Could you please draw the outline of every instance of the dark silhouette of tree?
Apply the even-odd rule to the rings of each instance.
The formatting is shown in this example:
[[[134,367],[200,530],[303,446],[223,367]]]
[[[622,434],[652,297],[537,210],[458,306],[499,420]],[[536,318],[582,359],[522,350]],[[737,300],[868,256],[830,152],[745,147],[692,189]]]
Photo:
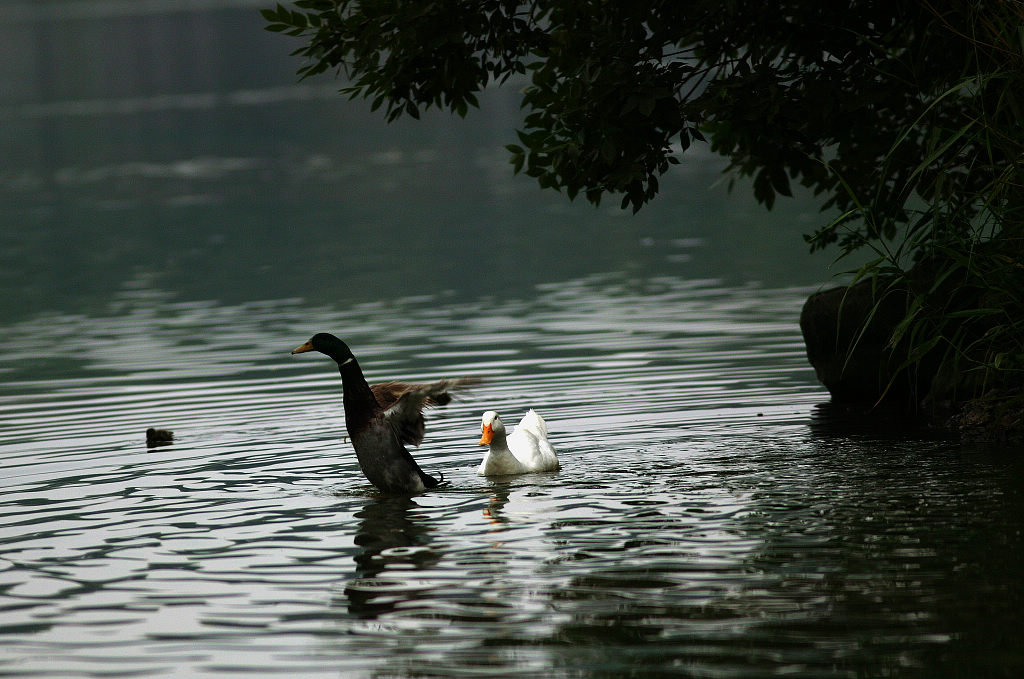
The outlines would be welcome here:
[[[949,356],[1019,376],[1024,365],[1024,314],[1021,235],[1024,206],[1024,6],[1023,0],[854,0],[850,2],[711,0],[301,0],[262,11],[270,30],[303,37],[301,77],[333,71],[347,77],[346,95],[366,98],[390,120],[435,106],[465,116],[483,87],[511,82],[522,89],[523,122],[516,144],[507,146],[514,169],[536,178],[540,185],[597,203],[608,193],[636,211],[657,196],[660,178],[695,141],[705,141],[730,161],[727,172],[752,178],[755,198],[769,208],[797,182],[822,196],[823,207],[836,209],[841,216],[807,237],[814,249],[838,242],[843,254],[867,246],[879,255],[859,275],[882,276],[912,294],[906,322],[894,335],[919,337],[921,353],[947,343]],[[929,276],[976,290],[999,291],[995,297],[950,294],[950,286],[922,285],[908,276],[914,262],[928,262]],[[1008,332],[991,342],[993,324]]]

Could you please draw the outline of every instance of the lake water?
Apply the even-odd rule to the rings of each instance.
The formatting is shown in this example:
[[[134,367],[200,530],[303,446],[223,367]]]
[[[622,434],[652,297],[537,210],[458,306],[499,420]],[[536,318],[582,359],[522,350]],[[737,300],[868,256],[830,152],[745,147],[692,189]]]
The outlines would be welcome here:
[[[502,150],[517,113],[513,94],[491,91],[467,122],[436,115],[388,127],[336,95],[333,81],[295,85],[286,41],[263,32],[254,2],[71,2],[0,4],[0,45],[7,68],[0,93],[0,677],[1017,677],[1024,674],[1024,464],[1019,446],[966,444],[903,430],[867,428],[832,411],[806,360],[796,321],[804,299],[832,277],[827,255],[808,256],[799,236],[825,217],[806,196],[764,214],[741,187],[730,195],[719,183],[722,162],[697,150],[663,184],[663,197],[636,217],[575,203],[512,176]],[[338,373],[325,356],[288,352],[318,330],[346,338],[371,380],[479,376],[483,382],[428,418],[428,436],[415,455],[427,473],[442,471],[449,485],[414,497],[383,497],[362,476],[346,439]],[[514,422],[531,406],[545,416],[563,467],[559,472],[489,480],[476,476],[480,414],[492,408]],[[174,430],[174,443],[147,449],[144,430],[151,425]]]

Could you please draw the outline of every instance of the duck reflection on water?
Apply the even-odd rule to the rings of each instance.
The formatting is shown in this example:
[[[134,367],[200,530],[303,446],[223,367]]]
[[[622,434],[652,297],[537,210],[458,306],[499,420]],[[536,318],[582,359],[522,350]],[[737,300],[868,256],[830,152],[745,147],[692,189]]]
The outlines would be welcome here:
[[[418,590],[428,586],[408,577],[394,578],[380,577],[389,570],[400,569],[405,573],[432,568],[441,560],[441,553],[430,547],[433,529],[428,521],[419,521],[415,515],[420,506],[410,497],[376,497],[355,514],[358,521],[355,538],[358,551],[354,557],[356,567],[354,576],[346,585],[344,590],[349,613],[362,618],[372,618],[391,612],[399,602],[406,600]]]

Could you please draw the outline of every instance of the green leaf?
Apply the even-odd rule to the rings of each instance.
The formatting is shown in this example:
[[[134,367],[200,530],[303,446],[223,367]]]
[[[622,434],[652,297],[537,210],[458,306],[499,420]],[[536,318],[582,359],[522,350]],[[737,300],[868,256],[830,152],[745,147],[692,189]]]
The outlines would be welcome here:
[[[753,185],[755,198],[758,202],[763,204],[770,210],[773,206],[775,198],[775,192],[772,187],[768,174],[766,170],[761,170],[755,177]]]
[[[784,169],[780,166],[775,165],[769,169],[771,185],[775,192],[788,197],[792,197],[792,193],[790,188],[789,181]]]
[[[605,136],[600,145],[600,154],[602,159],[606,162],[610,163],[615,159],[617,151],[614,139]]]
[[[1006,313],[1006,310],[1002,308],[978,308],[976,309],[968,309],[950,312],[945,317],[951,319],[965,318],[982,317],[1002,314]]]

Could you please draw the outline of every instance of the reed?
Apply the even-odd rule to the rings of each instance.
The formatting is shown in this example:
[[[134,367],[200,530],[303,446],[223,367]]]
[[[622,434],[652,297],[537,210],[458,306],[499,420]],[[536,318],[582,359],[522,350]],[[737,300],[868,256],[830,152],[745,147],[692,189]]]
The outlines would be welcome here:
[[[855,252],[871,251],[870,261],[852,271],[854,282],[870,279],[878,292],[876,308],[863,320],[865,329],[884,298],[895,293],[906,297],[905,316],[892,330],[888,346],[897,365],[888,386],[907,374],[917,386],[914,403],[930,405],[996,395],[1002,400],[1021,401],[1024,378],[1024,123],[1024,2],[985,4],[975,2],[953,14],[935,11],[932,31],[950,31],[970,44],[963,70],[946,89],[922,103],[921,113],[912,124],[901,130],[878,166],[877,181],[869,195],[857,195],[838,167],[827,166],[850,199],[851,208],[808,239],[813,247],[838,241],[841,259]],[[925,151],[917,165],[900,164],[908,144]],[[856,348],[863,331],[849,341],[848,354]]]

